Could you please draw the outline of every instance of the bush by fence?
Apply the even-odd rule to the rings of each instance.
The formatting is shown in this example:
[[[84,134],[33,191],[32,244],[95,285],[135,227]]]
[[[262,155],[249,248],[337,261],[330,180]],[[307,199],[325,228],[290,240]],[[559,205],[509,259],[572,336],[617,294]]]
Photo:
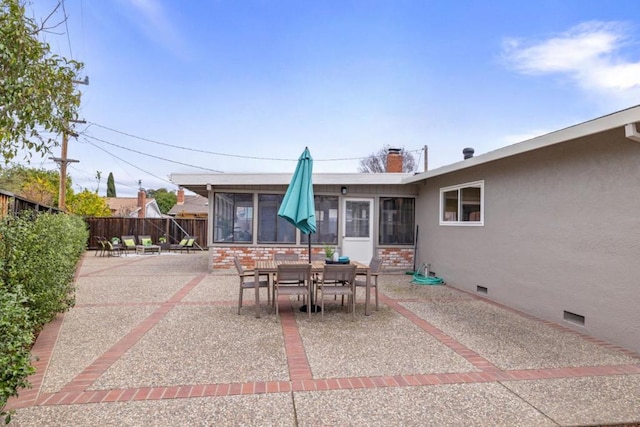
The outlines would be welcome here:
[[[88,232],[84,221],[79,217],[60,214],[26,212],[16,216],[10,215],[0,220],[0,338],[0,416],[8,417],[4,410],[8,398],[17,395],[18,389],[27,386],[27,378],[33,371],[30,361],[29,352],[35,333],[59,313],[66,311],[74,304],[73,281],[76,266],[86,246]]]

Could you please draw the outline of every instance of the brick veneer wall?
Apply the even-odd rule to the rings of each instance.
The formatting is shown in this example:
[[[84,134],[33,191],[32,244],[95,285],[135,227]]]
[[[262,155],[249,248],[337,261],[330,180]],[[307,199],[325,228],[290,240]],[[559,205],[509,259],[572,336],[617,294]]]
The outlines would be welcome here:
[[[301,259],[306,259],[307,255],[307,247],[266,247],[244,246],[231,246],[229,247],[209,247],[209,268],[213,270],[233,268],[233,258],[238,257],[242,264],[247,268],[251,268],[256,260],[272,260],[275,253],[297,253]],[[394,269],[409,269],[413,268],[413,248],[379,248],[377,252],[379,257],[383,258],[383,269],[393,270]],[[313,253],[323,254],[323,249],[319,247],[312,248]]]

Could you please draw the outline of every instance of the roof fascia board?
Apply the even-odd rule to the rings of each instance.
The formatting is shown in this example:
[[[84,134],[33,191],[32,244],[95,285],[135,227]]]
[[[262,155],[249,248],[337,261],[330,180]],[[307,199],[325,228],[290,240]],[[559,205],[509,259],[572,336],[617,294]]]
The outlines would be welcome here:
[[[619,127],[623,128],[626,124],[640,121],[640,105],[605,116],[518,143],[489,152],[472,158],[431,170],[407,178],[402,182],[409,184],[490,162],[520,154],[594,134],[604,132]]]
[[[183,186],[195,185],[232,186],[283,185],[287,187],[290,183],[293,174],[264,173],[260,174],[228,174],[171,174],[170,179],[173,183]],[[391,173],[365,173],[343,174],[320,173],[313,175],[313,185],[403,185],[406,178],[412,176],[411,174]]]

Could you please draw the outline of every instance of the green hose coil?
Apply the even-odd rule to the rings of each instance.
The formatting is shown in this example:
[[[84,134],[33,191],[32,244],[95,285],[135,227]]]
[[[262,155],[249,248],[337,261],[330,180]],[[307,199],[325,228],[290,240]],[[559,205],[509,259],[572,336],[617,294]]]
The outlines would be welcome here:
[[[412,283],[423,285],[439,285],[444,284],[444,280],[440,277],[434,276],[429,275],[429,266],[423,263],[419,270],[413,274]]]

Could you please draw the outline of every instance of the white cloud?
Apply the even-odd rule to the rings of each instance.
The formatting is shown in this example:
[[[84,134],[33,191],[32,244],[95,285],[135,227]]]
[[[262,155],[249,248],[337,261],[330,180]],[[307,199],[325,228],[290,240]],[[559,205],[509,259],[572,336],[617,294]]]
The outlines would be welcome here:
[[[177,29],[159,0],[119,0],[123,3],[131,7],[135,10],[134,14],[127,14],[127,17],[140,28],[147,38],[171,51],[177,56],[183,57],[185,54],[185,44]]]
[[[580,87],[587,90],[594,90],[622,96],[626,90],[640,91],[640,61],[629,61],[622,53],[623,48],[627,47],[628,35],[628,27],[622,22],[596,22],[592,21],[575,26],[566,32],[542,41],[532,42],[515,39],[508,39],[504,41],[503,53],[508,62],[518,71],[524,74],[540,75],[545,74],[563,74],[568,76]]]

